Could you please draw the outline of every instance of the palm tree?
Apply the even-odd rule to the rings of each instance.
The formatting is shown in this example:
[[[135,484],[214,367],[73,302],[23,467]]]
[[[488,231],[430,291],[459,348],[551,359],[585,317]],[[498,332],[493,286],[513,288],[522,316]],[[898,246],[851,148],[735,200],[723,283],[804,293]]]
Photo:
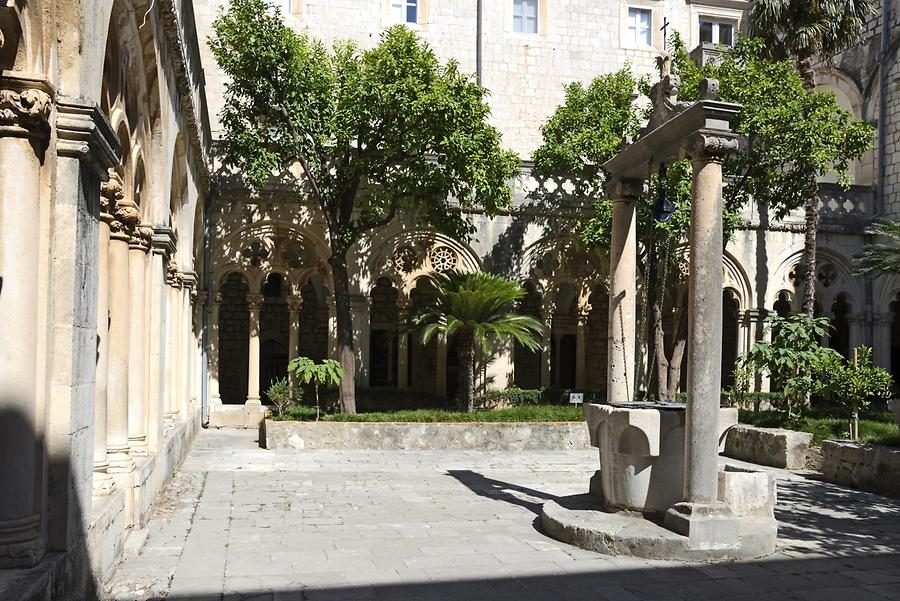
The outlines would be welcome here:
[[[526,292],[518,284],[503,277],[482,272],[451,271],[426,275],[417,288],[422,291],[420,307],[412,319],[413,326],[422,327],[422,343],[427,344],[438,332],[450,338],[456,335],[459,360],[457,401],[461,410],[473,411],[475,380],[474,366],[477,347],[488,354],[496,343],[512,339],[532,350],[539,348],[543,326],[535,318],[509,311],[510,304],[524,297]]]
[[[793,58],[807,90],[812,92],[816,85],[813,63],[816,59],[831,64],[835,55],[860,43],[865,33],[867,20],[874,14],[876,0],[756,0],[750,10],[750,34],[765,39],[769,55],[775,59]],[[804,203],[806,226],[804,249],[805,275],[805,288],[803,309],[810,317],[814,316],[816,269],[816,237],[817,233],[819,196],[815,194]]]
[[[858,274],[877,274],[881,273],[894,274],[900,274],[900,222],[884,219],[874,220],[865,233],[870,235],[883,237],[882,241],[869,242],[864,246],[863,251],[855,260],[854,272]]]

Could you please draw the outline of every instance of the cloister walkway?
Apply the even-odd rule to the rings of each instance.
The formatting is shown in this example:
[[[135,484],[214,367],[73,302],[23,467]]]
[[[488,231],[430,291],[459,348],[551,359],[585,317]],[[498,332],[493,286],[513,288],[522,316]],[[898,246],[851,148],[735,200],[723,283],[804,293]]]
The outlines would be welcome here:
[[[711,565],[650,561],[593,554],[556,541],[541,533],[537,517],[543,499],[583,492],[596,463],[596,451],[524,452],[289,452],[258,449],[255,431],[202,431],[187,459],[158,501],[149,527],[130,536],[125,558],[111,582],[111,597],[124,600],[168,598],[180,601],[425,599],[606,600],[614,601],[675,599],[853,601],[900,600],[900,502],[779,471],[779,508],[780,540],[778,554],[760,561]]]

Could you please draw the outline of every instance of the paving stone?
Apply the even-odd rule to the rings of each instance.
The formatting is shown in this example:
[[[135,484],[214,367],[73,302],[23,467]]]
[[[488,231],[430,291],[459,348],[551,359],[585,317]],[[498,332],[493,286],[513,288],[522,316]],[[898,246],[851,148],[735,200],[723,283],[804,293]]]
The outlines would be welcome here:
[[[783,470],[771,470],[779,480],[779,549],[773,557],[751,562],[705,565],[603,556],[566,545],[544,535],[535,520],[544,500],[584,492],[597,461],[594,451],[470,452],[271,451],[257,448],[255,432],[203,431],[179,473],[157,501],[142,546],[122,562],[108,587],[113,598],[132,601],[168,596],[169,601],[239,601],[456,599],[577,600],[604,601],[721,599],[755,601],[900,600],[900,502],[817,481]]]

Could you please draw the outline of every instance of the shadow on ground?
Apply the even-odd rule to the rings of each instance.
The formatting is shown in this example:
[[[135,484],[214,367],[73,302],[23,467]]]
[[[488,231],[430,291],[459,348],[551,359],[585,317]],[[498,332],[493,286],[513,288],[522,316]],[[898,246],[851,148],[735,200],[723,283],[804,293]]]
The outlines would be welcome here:
[[[598,568],[595,561],[582,573],[555,574],[552,565],[547,566],[546,573],[447,580],[422,578],[422,583],[384,583],[365,586],[298,587],[286,589],[198,593],[194,595],[167,597],[167,601],[297,601],[430,600],[439,601],[462,600],[515,600],[519,601],[556,600],[614,601],[637,600],[701,600],[768,601],[793,599],[815,601],[837,600],[864,601],[900,600],[900,557],[896,554],[803,560],[763,560],[745,563],[702,565],[659,565],[643,569],[623,569],[612,564]]]

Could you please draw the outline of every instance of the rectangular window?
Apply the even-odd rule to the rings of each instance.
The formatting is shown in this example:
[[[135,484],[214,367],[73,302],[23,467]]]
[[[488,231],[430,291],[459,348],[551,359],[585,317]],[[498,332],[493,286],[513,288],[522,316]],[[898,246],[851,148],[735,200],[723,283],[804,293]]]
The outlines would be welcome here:
[[[418,0],[392,0],[391,5],[391,13],[394,19],[398,23],[406,23],[413,24],[417,23],[417,16]]]
[[[538,33],[538,0],[513,0],[513,31],[523,33]]]
[[[632,47],[647,47],[651,46],[651,10],[647,9],[628,7],[628,40]]]
[[[724,21],[705,17],[701,17],[699,25],[700,41],[702,43],[722,44],[728,46],[734,45],[735,29],[735,23],[732,21]]]

